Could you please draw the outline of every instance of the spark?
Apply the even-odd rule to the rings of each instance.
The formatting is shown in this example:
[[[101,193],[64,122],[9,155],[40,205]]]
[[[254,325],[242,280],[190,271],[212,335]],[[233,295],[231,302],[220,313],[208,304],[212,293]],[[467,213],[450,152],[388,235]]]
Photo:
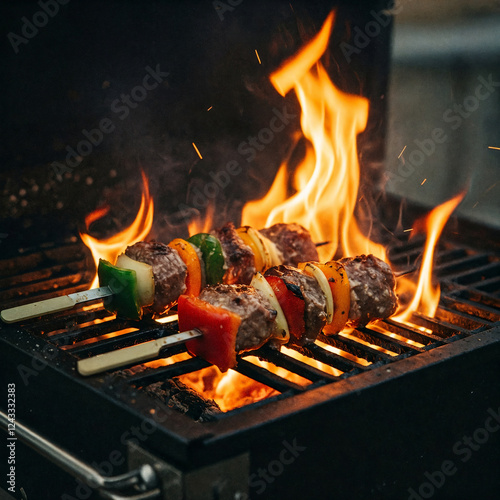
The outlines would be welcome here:
[[[202,156],[199,150],[195,144],[194,141],[192,144],[200,159],[202,159]]]
[[[495,187],[498,183],[499,182],[495,182],[495,183],[491,185],[488,189],[486,189],[485,193],[487,193]]]
[[[262,64],[261,61],[260,57],[258,53],[257,49],[255,49],[255,53],[257,57],[259,64]]]
[[[421,184],[422,185],[427,181],[427,177],[426,179],[425,177]]]
[[[413,231],[413,228],[409,228],[411,229],[406,229],[402,232],[409,232]]]
[[[210,111],[213,107],[214,106],[210,106],[207,110],[208,111]]]
[[[401,158],[401,157],[403,154],[407,146],[405,145],[398,157],[398,159]]]
[[[479,203],[479,201],[477,201],[473,206],[472,208],[474,208],[472,209],[476,208]]]
[[[500,147],[498,147],[488,146],[489,150],[490,149],[500,150]]]

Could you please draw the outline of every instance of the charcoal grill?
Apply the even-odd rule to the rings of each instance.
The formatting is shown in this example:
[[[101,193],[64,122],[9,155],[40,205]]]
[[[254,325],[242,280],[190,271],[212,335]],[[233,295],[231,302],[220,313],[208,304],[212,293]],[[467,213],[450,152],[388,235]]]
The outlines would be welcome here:
[[[248,355],[239,358],[237,371],[275,391],[269,397],[204,420],[170,407],[153,395],[149,388],[208,366],[204,360],[189,357],[163,366],[130,367],[87,378],[77,375],[75,361],[175,333],[177,323],[133,322],[111,318],[99,302],[67,312],[14,325],[0,324],[0,365],[5,375],[0,410],[7,412],[6,384],[16,384],[15,498],[68,500],[94,498],[176,499],[343,499],[496,498],[500,458],[499,405],[500,316],[498,234],[460,220],[441,239],[436,270],[443,292],[436,318],[414,315],[415,327],[404,327],[391,320],[330,338],[320,337],[321,344],[305,347],[302,361],[264,347],[254,354],[301,377],[301,384],[255,364]],[[26,46],[6,57],[6,72],[14,74],[4,95],[8,118],[2,157],[14,195],[3,198],[0,237],[0,305],[5,308],[87,289],[95,271],[92,258],[77,236],[77,226],[96,205],[103,190],[132,191],[125,178],[138,175],[135,161],[145,163],[152,184],[170,190],[158,196],[160,216],[174,212],[186,201],[185,184],[179,189],[163,169],[169,161],[199,180],[206,182],[190,141],[195,137],[213,170],[233,159],[239,143],[269,123],[268,111],[284,102],[267,88],[269,73],[302,45],[302,12],[319,27],[333,5],[340,8],[329,70],[339,87],[370,98],[370,122],[358,145],[366,185],[375,185],[382,170],[390,24],[349,62],[339,47],[342,40],[357,48],[353,37],[375,18],[371,14],[392,7],[392,1],[294,1],[292,11],[288,2],[224,2],[234,6],[221,21],[211,2],[153,2],[148,7],[138,2],[92,2],[69,4]],[[77,146],[83,132],[110,115],[119,127],[73,172],[49,181],[50,161],[64,161],[67,145]],[[146,65],[157,65],[173,74],[129,119],[122,121],[110,109],[112,101],[142,82]],[[402,235],[391,243],[390,257],[396,271],[404,272],[418,263],[423,241]],[[278,166],[287,150],[297,120],[254,163]],[[281,34],[284,41],[255,78],[254,48],[270,43],[265,31]],[[13,3],[5,32],[19,28],[24,15],[31,18],[40,7],[30,10]],[[229,189],[226,210],[217,211],[223,223],[241,210],[240,191]],[[387,228],[397,227],[399,200],[386,202],[381,218]],[[255,197],[255,179],[250,174],[243,179],[244,197]],[[163,360],[185,352],[181,344],[160,354]],[[213,109],[207,118],[198,118],[209,96]],[[5,480],[9,463],[2,457],[0,472]],[[192,123],[183,123],[186,115],[198,116]],[[306,360],[322,361],[323,367],[311,366]],[[416,216],[407,211],[407,228]],[[7,494],[7,482],[0,484],[0,492]],[[247,91],[264,87],[264,95]],[[123,26],[134,26],[133,38]],[[284,101],[294,111],[295,100]],[[206,61],[212,51],[216,61]]]
[[[423,498],[432,489],[438,498],[491,498],[499,483],[495,471],[499,456],[499,434],[478,432],[490,415],[498,415],[500,336],[500,263],[494,245],[488,251],[460,242],[455,226],[439,245],[436,272],[444,292],[435,319],[416,314],[414,329],[389,320],[331,338],[321,337],[322,344],[301,349],[303,354],[338,370],[333,374],[265,347],[254,354],[309,381],[307,385],[296,384],[240,356],[237,371],[274,389],[277,394],[200,422],[152,397],[146,389],[152,385],[208,366],[204,360],[194,358],[139,370],[120,370],[83,379],[75,370],[76,360],[175,333],[177,323],[135,322],[111,318],[99,303],[17,325],[0,325],[2,365],[10,383],[16,383],[16,411],[18,422],[107,477],[134,472],[130,483],[149,484],[144,492],[134,491],[137,498],[308,498],[312,489],[316,498],[411,498],[412,492]],[[55,284],[63,294],[87,289],[93,273],[90,254],[78,241],[67,240],[42,249],[30,249],[0,261],[2,306],[12,306],[52,296]],[[33,498],[117,498],[131,489],[90,488],[38,454],[45,449],[34,451],[24,445],[21,427],[17,450],[17,485]],[[422,240],[393,243],[389,254],[396,270],[403,271],[419,262]],[[457,473],[440,479],[442,463],[452,460]],[[137,480],[148,465],[155,470],[156,483]],[[160,354],[166,358],[184,351],[182,344]],[[472,435],[473,449],[461,441]]]

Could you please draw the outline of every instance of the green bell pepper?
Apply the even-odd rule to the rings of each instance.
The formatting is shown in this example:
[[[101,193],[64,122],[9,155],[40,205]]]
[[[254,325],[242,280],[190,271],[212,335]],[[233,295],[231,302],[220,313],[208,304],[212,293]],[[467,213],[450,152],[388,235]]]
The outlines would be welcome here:
[[[105,260],[100,258],[98,268],[99,285],[109,287],[113,293],[113,295],[104,299],[103,303],[106,310],[112,313],[116,313],[117,316],[129,319],[142,319],[142,309],[140,305],[136,271],[117,267]]]
[[[213,235],[206,233],[198,233],[188,238],[187,241],[197,247],[201,251],[205,267],[207,285],[214,285],[222,282],[223,277],[225,273],[224,265],[225,263],[221,245],[218,239]]]

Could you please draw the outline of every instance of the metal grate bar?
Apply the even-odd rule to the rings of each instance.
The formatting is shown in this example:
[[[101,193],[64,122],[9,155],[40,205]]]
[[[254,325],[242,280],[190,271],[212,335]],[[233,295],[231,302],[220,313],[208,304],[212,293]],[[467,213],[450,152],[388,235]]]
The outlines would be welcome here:
[[[480,318],[484,324],[491,324],[500,320],[500,313],[496,310],[483,305],[479,308],[477,303],[457,297],[458,296],[453,297],[441,296],[441,303],[445,305],[448,309],[452,309],[476,318]]]
[[[335,376],[324,372],[318,369],[304,363],[276,350],[264,347],[263,347],[258,350],[247,353],[248,355],[252,355],[260,357],[265,360],[274,364],[279,367],[284,368],[296,374],[313,382],[327,379],[332,380],[338,380]]]
[[[398,354],[409,353],[409,352],[414,353],[423,352],[423,349],[385,334],[367,327],[358,327],[350,334],[361,339],[390,351],[394,352]]]
[[[35,334],[54,334],[52,338],[56,338],[54,332],[78,328],[92,321],[103,321],[110,317],[110,313],[102,308],[97,302],[93,304],[96,306],[89,310],[83,310],[83,307],[89,308],[89,305],[84,306],[80,306],[71,310],[56,314],[52,316],[47,316],[36,320],[32,320],[26,325],[26,329]]]
[[[56,343],[64,343],[65,345],[72,344],[97,337],[107,334],[111,334],[117,331],[123,330],[127,328],[138,327],[137,323],[128,320],[114,319],[115,320],[108,321],[85,327],[86,328],[66,331],[61,331],[52,335],[48,335],[49,340]]]
[[[454,291],[446,294],[454,297],[458,297],[464,299],[469,300],[473,303],[475,307],[479,309],[490,308],[496,313],[500,315],[500,299],[486,293],[477,290],[466,289],[462,288],[462,289]]]
[[[243,375],[283,393],[291,390],[295,392],[301,392],[305,390],[305,388],[299,385],[285,379],[273,373],[262,367],[256,365],[250,362],[240,358],[237,365],[234,370]]]
[[[448,279],[453,279],[457,276],[459,276],[465,272],[469,272],[473,269],[476,269],[489,263],[488,255],[481,254],[479,255],[468,255],[463,258],[452,260],[440,255],[439,256],[438,262],[434,269],[436,274],[441,277],[445,277]]]
[[[496,294],[498,298],[498,296],[500,292],[500,278],[497,276],[492,278],[483,280],[480,284],[478,284],[474,287],[478,289],[478,290],[482,290],[491,294]]]
[[[361,343],[359,343],[354,340],[341,336],[328,336],[321,334],[319,338],[322,342],[350,353],[360,358],[363,358],[372,363],[380,361],[386,362],[394,358],[388,354]]]
[[[131,375],[127,377],[127,382],[131,385],[141,387],[190,373],[192,373],[213,365],[202,359],[194,357],[186,360],[179,361],[169,365],[148,369],[140,373]],[[176,346],[175,348],[169,349],[169,356],[174,354],[173,350],[176,349],[176,353],[185,352],[185,348],[182,346]]]
[[[43,300],[47,298],[55,297],[54,291],[59,290],[65,290],[60,295],[71,293],[66,289],[79,286],[81,291],[87,287],[88,275],[84,272],[74,274],[57,276],[53,278],[34,283],[17,286],[10,288],[1,292],[0,297],[2,303],[2,307],[9,307],[39,300]]]
[[[305,354],[315,359],[333,367],[345,373],[356,373],[367,370],[367,367],[359,364],[351,360],[334,353],[328,351],[315,344],[309,344],[301,348],[293,348],[303,354]]]
[[[157,339],[163,337],[165,334],[164,330],[160,329],[152,330],[139,330],[139,329],[133,332],[126,333],[102,340],[96,343],[95,343],[72,346],[67,350],[72,354],[77,355],[79,359],[106,353],[122,348],[129,347],[144,342]]]
[[[391,319],[387,319],[383,321],[384,326],[391,332],[395,333],[410,340],[427,346],[428,345],[442,341],[443,335],[441,332],[436,332],[430,333],[422,331],[415,327],[408,325],[404,325]],[[446,337],[452,334],[448,330],[444,336]]]
[[[446,277],[447,279],[451,279],[457,283],[471,287],[472,287],[476,284],[480,285],[484,279],[488,278],[491,276],[498,276],[500,273],[500,263],[490,263],[471,269],[466,270]]]
[[[458,332],[464,333],[468,333],[473,330],[483,327],[486,322],[481,322],[474,318],[468,315],[448,308],[441,305],[436,312],[434,320],[444,323],[447,323],[448,328],[451,328]]]

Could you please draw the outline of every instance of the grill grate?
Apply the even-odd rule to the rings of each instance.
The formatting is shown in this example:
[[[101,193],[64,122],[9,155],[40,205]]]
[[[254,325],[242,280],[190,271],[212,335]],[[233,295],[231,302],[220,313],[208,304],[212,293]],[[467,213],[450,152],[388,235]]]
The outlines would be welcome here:
[[[123,473],[145,462],[155,465],[158,461],[187,478],[244,455],[249,463],[242,473],[252,497],[258,492],[252,479],[280,457],[286,443],[303,451],[267,488],[262,498],[308,498],[313,481],[317,498],[345,497],[368,498],[407,498],[409,486],[418,487],[428,471],[438,470],[444,459],[451,457],[456,440],[474,431],[497,408],[499,339],[498,257],[491,251],[474,251],[464,245],[446,241],[439,249],[438,273],[443,293],[436,319],[414,314],[415,327],[404,327],[390,319],[329,338],[321,336],[316,345],[278,352],[265,346],[240,358],[236,375],[263,388],[264,398],[220,414],[202,400],[184,414],[164,399],[167,390],[181,390],[181,405],[193,396],[181,383],[201,372],[216,370],[204,360],[190,357],[182,344],[160,354],[163,359],[115,372],[84,378],[76,374],[76,360],[149,340],[177,331],[176,323],[134,322],[111,318],[98,302],[19,325],[0,324],[0,363],[16,384],[16,412],[21,422],[88,464],[107,464],[117,456],[130,461],[114,468],[114,473]],[[55,295],[46,282],[58,282],[60,294],[85,290],[93,277],[93,264],[87,251],[71,240],[62,245],[30,250],[12,259],[0,260],[2,307],[9,307]],[[48,489],[74,496],[79,484],[18,442],[20,481],[36,490],[48,478]],[[491,464],[498,463],[494,436],[468,464],[469,477],[482,477],[486,470],[494,478]],[[390,250],[397,271],[417,264],[422,247],[413,240]],[[449,498],[477,495],[478,485],[454,476]],[[255,362],[260,357],[283,371],[273,372]],[[479,495],[483,498],[496,489],[486,481]],[[170,498],[171,476],[166,476],[164,498]],[[222,480],[232,477],[223,464]],[[369,464],[359,477],[360,463]],[[135,442],[139,445],[139,457],[135,457]]]
[[[316,344],[279,352],[266,347],[240,356],[236,371],[279,392],[268,400],[295,394],[365,372],[380,366],[421,353],[487,329],[500,320],[500,263],[494,255],[486,252],[478,252],[446,241],[439,246],[435,271],[442,286],[441,303],[434,319],[416,313],[413,318],[416,327],[405,326],[390,319],[332,337],[320,336]],[[50,343],[69,354],[74,361],[173,334],[178,330],[176,322],[161,324],[148,319],[139,323],[114,318],[107,313],[98,302],[50,317],[29,321],[22,325],[25,330],[36,337],[42,336]],[[74,241],[68,241],[61,245],[54,245],[37,251],[27,252],[13,259],[0,261],[0,270],[5,277],[0,280],[0,298],[5,307],[50,297],[57,290],[65,294],[86,289],[92,277],[89,253]],[[209,366],[204,360],[188,359],[165,366],[148,367],[138,373],[128,371],[127,382],[131,387],[144,387],[152,383],[194,372]],[[396,270],[418,265],[423,242],[418,240],[390,248],[389,257]],[[306,380],[305,386],[294,382],[248,360],[255,356]],[[163,359],[186,351],[182,345],[170,348],[160,354]],[[302,356],[297,360],[295,352]]]

